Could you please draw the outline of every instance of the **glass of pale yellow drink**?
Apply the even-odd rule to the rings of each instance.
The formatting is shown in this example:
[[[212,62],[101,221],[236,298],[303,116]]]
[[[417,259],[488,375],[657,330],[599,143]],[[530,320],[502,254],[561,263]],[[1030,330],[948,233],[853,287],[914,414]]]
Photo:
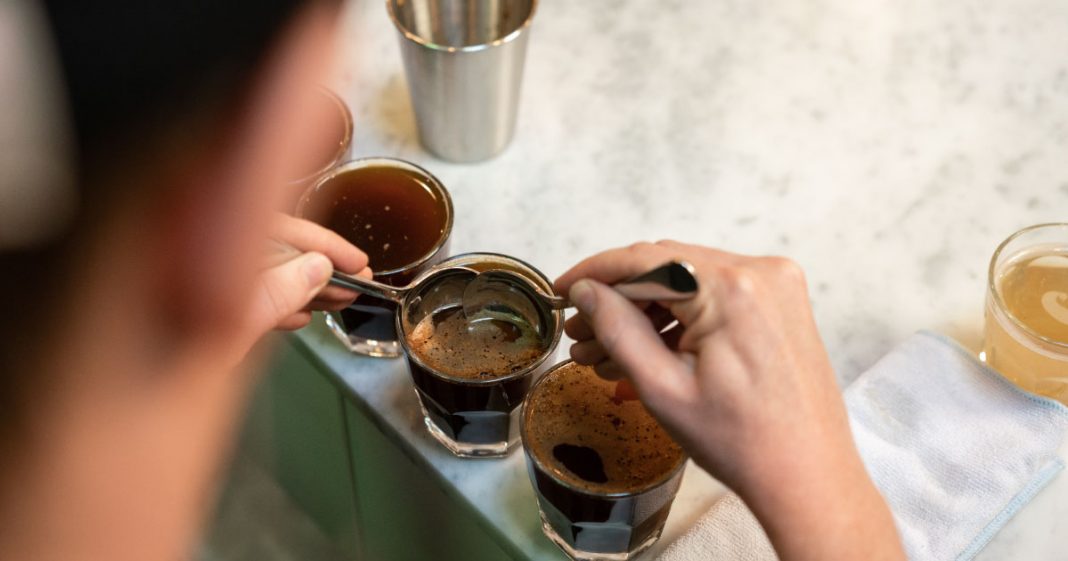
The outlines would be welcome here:
[[[1068,404],[1068,223],[1033,225],[1013,234],[997,248],[990,263],[986,313],[983,358],[993,368],[1025,390],[1050,397]]]

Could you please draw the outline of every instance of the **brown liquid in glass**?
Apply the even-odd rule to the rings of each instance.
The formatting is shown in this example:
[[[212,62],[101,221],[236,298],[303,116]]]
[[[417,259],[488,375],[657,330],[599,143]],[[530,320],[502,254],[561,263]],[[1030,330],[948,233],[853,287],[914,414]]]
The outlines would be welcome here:
[[[629,492],[648,487],[663,479],[678,466],[683,457],[683,452],[638,400],[623,400],[618,397],[617,383],[600,379],[591,368],[572,363],[549,373],[528,406],[527,417],[530,453],[540,458],[544,465],[562,479],[577,487],[603,493]]]
[[[369,167],[342,173],[323,183],[310,198],[305,209],[306,217],[338,233],[369,255],[369,266],[377,273],[402,268],[418,261],[429,253],[445,234],[446,222],[446,203],[422,176],[407,170],[388,167]]]
[[[629,391],[621,391],[618,383],[599,379],[591,368],[570,363],[550,372],[529,398],[525,413],[524,444],[529,455],[539,462],[528,461],[543,515],[557,535],[572,547],[591,552],[619,554],[643,547],[658,536],[667,518],[681,478],[679,468],[685,459],[682,451],[636,399],[630,399]]]
[[[334,231],[367,253],[376,280],[400,287],[411,280],[419,269],[387,275],[381,273],[404,268],[418,261],[430,253],[446,234],[447,222],[447,204],[442,195],[431,187],[423,176],[408,170],[379,166],[361,168],[341,173],[320,185],[305,201],[303,216]],[[396,339],[394,320],[396,306],[391,302],[362,294],[352,306],[339,312],[346,333],[378,341],[391,341]]]
[[[419,322],[407,338],[412,353],[440,374],[463,379],[487,380],[507,376],[524,369],[536,362],[545,352],[547,345],[545,339],[528,328],[499,319],[479,319],[473,322],[466,317],[461,305],[441,309],[428,315]]]

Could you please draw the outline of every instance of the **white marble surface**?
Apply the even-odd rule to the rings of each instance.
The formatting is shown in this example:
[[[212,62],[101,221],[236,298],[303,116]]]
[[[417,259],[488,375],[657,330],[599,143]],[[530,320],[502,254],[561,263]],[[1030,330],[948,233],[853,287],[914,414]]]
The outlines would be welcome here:
[[[392,155],[420,163],[439,176],[451,191],[457,211],[452,251],[490,250],[518,256],[554,276],[592,252],[638,240],[672,238],[745,252],[789,254],[806,268],[819,324],[841,382],[846,383],[907,335],[921,328],[942,331],[975,348],[980,340],[986,265],[995,245],[1014,230],[1033,223],[1068,220],[1068,4],[1062,1],[896,0],[731,0],[695,1],[543,0],[532,31],[517,136],[508,150],[497,159],[477,165],[454,165],[431,158],[418,144],[394,32],[381,1],[362,0],[346,9],[339,88],[356,115],[355,155]],[[446,457],[422,434],[402,362],[349,359],[315,330],[302,335],[375,411],[520,550],[536,558],[552,549],[537,533],[530,492],[517,454],[502,462],[464,462]],[[1063,475],[997,537],[980,558],[1068,559],[1068,486]],[[696,511],[708,498],[684,491]]]

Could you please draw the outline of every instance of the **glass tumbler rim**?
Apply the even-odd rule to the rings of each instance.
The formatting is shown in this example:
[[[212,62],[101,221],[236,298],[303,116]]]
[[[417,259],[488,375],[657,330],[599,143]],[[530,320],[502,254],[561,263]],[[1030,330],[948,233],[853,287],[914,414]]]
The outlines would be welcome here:
[[[424,177],[427,183],[444,202],[445,220],[441,235],[425,254],[416,260],[401,267],[387,270],[374,270],[375,278],[408,273],[421,267],[434,257],[451,236],[454,218],[454,209],[451,195],[438,178],[423,167],[403,159],[384,156],[370,156],[354,159],[336,166],[317,178],[302,194],[298,202],[295,214],[299,218],[305,218],[304,211],[312,196],[321,186],[338,176],[351,171],[380,166],[398,168],[413,172]]]
[[[998,245],[991,258],[988,269],[987,289],[994,303],[995,311],[1005,316],[1011,323],[1013,327],[1028,337],[1041,343],[1068,352],[1068,341],[1059,341],[1038,333],[1015,316],[1005,304],[996,280],[997,276],[999,260],[1004,250],[1013,242],[1025,235],[1035,231],[1050,228],[1063,228],[1068,234],[1068,223],[1054,222],[1047,222],[1033,225],[1020,229],[1009,236]]]
[[[398,339],[406,357],[434,377],[457,385],[472,386],[491,386],[511,381],[529,375],[545,364],[554,353],[562,336],[563,328],[563,311],[557,309],[552,312],[556,320],[552,339],[545,351],[536,361],[522,369],[504,376],[488,379],[466,379],[443,374],[427,364],[410,350],[403,324],[403,317],[406,310],[406,303],[400,303],[395,319]],[[491,252],[469,252],[448,257],[422,273],[413,280],[413,285],[418,286],[437,273],[456,265],[458,261],[474,258],[488,258],[514,262],[528,269],[552,291],[552,283],[542,272],[524,261],[509,255]]]
[[[317,90],[331,100],[339,109],[345,123],[344,134],[335,153],[329,162],[317,170],[299,179],[291,180],[290,184],[304,185],[309,182],[316,182],[318,178],[329,172],[336,166],[340,165],[351,148],[354,135],[354,120],[351,110],[341,97],[331,89],[325,86],[317,86]]]
[[[574,363],[570,358],[553,366],[547,371],[531,386],[524,400],[520,418],[520,436],[526,456],[538,469],[552,478],[554,482],[566,488],[570,491],[591,497],[607,499],[619,499],[635,497],[652,491],[670,483],[684,469],[690,457],[684,452],[676,465],[654,482],[632,490],[615,492],[600,492],[579,487],[560,477],[534,454],[528,444],[531,440],[528,436],[528,419],[533,398],[541,385],[553,374],[559,370]]]

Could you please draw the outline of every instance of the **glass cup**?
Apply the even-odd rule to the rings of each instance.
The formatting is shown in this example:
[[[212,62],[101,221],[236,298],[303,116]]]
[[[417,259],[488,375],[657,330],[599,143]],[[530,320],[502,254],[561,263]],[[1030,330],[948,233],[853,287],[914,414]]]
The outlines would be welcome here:
[[[478,366],[468,360],[475,355],[494,351],[484,338],[479,338],[469,330],[479,327],[472,323],[464,326],[465,331],[451,339],[425,335],[427,326],[434,325],[432,333],[445,332],[445,327],[438,327],[439,318],[461,311],[463,289],[470,280],[470,274],[448,268],[458,266],[473,270],[504,269],[517,272],[547,294],[553,294],[551,282],[540,272],[522,261],[503,255],[488,253],[470,253],[453,257],[440,263],[416,278],[417,287],[408,294],[401,306],[396,322],[426,426],[430,434],[455,455],[462,457],[504,457],[519,441],[519,409],[535,377],[547,369],[562,334],[564,314],[559,310],[541,312],[529,352],[508,373],[483,376],[474,371],[460,374],[452,369]],[[456,353],[450,361],[434,364],[427,344],[449,345],[434,351]],[[523,341],[518,334],[512,341]]]
[[[599,379],[591,368],[566,361],[550,369],[530,390],[521,417],[521,430],[528,472],[535,490],[544,534],[575,561],[623,561],[632,559],[653,545],[660,537],[683,476],[687,459],[682,451],[652,419],[636,400],[620,396],[617,383]]]
[[[984,350],[980,358],[1023,389],[1068,403],[1068,223],[1032,225],[1013,234],[998,247],[990,262],[986,310]]]
[[[447,255],[453,220],[453,208],[450,195],[439,180],[423,168],[399,159],[375,157],[354,160],[331,170],[306,191],[298,204],[297,216],[311,220],[334,230],[368,254],[375,280],[394,286],[405,286],[417,276],[439,262]],[[350,308],[326,314],[326,323],[333,333],[354,353],[377,357],[399,357],[402,352],[395,327],[396,303],[366,295],[360,295]]]
[[[315,167],[302,177],[291,181],[290,184],[302,189],[306,188],[321,176],[348,159],[351,149],[354,131],[354,121],[350,110],[345,102],[334,92],[324,87],[319,87],[315,89],[318,93],[323,112],[330,114],[330,127],[324,132],[328,137],[328,147],[321,161],[315,163]]]

